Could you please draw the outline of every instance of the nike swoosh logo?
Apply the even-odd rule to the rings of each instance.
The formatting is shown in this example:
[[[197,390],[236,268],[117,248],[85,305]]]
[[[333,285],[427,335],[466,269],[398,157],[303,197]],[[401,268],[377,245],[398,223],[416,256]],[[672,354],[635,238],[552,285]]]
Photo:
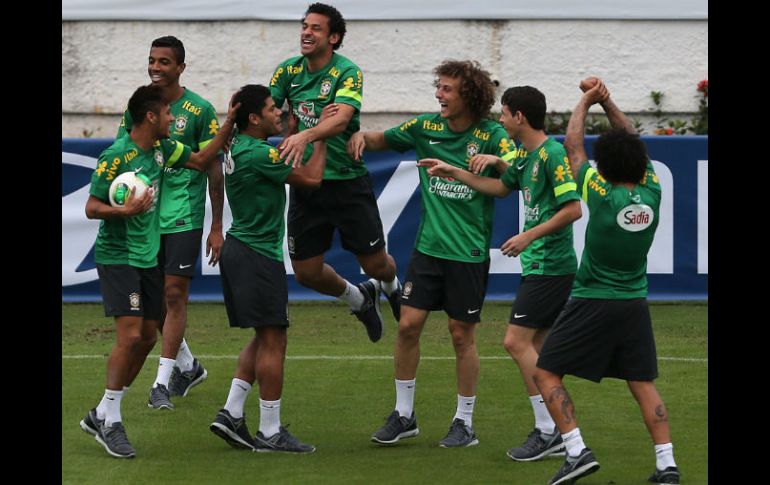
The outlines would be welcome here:
[[[430,145],[442,143],[442,141],[439,141],[429,140],[429,143]]]
[[[370,246],[374,246],[380,239],[380,238],[375,239],[377,240],[371,241],[369,243]]]
[[[522,164],[524,165],[517,165],[517,169],[519,170],[523,170],[526,166],[526,164]]]
[[[179,267],[179,269],[185,269],[191,266],[191,264],[184,265],[180,264]]]
[[[467,311],[468,314],[472,314],[476,313],[480,311],[480,309],[470,310],[469,308]]]
[[[291,83],[290,86],[292,88],[300,86],[300,84],[297,84]]]
[[[238,384],[235,385],[244,391],[248,390],[245,387],[241,386]]]
[[[517,313],[515,313],[514,316],[514,318],[522,318],[528,316],[525,314],[521,314],[521,315]]]

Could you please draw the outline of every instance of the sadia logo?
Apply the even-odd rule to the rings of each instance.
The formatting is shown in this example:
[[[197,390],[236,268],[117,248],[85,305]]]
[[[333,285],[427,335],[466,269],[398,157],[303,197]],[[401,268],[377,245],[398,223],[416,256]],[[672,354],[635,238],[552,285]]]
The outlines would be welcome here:
[[[631,232],[639,232],[649,227],[652,223],[654,219],[654,212],[650,206],[642,204],[635,204],[624,207],[617,215],[616,220],[619,226],[625,230]]]

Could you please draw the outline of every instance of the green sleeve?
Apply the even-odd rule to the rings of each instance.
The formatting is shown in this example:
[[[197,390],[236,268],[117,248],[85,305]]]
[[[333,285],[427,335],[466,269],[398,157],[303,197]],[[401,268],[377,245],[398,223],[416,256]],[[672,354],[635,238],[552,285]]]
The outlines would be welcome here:
[[[549,154],[545,165],[552,184],[555,198],[558,206],[572,200],[579,200],[580,198],[577,192],[577,185],[572,175],[568,158],[563,148],[559,150],[552,150]]]
[[[648,158],[645,176],[641,184],[660,191],[661,189],[659,182],[659,179],[656,174],[653,166],[650,160]]]
[[[414,148],[416,143],[415,136],[415,130],[418,126],[418,116],[405,122],[398,126],[390,128],[384,132],[384,138],[389,147],[401,153]]]
[[[123,153],[110,147],[100,154],[96,167],[91,178],[91,184],[89,190],[89,194],[109,204],[109,188],[112,182],[118,175],[126,170],[126,165],[123,161]]]
[[[132,126],[132,121],[131,116],[127,108],[121,119],[121,123],[120,123],[118,131],[116,135],[116,139],[120,138],[128,133]]]
[[[277,150],[273,147],[261,146],[254,151],[253,155],[256,161],[256,166],[263,175],[271,181],[277,184],[283,184],[290,174],[292,169],[291,165],[284,164],[280,158]]]
[[[184,165],[190,158],[192,151],[191,147],[174,140],[166,139],[160,141],[160,145],[164,158],[166,167],[184,167]]]
[[[197,151],[199,151],[206,147],[216,135],[219,130],[218,118],[215,110],[212,105],[207,103],[198,119],[199,124],[196,128]]]
[[[493,130],[490,142],[496,147],[494,154],[502,159],[510,165],[517,152],[515,142],[509,138],[503,127],[497,127]]]
[[[580,168],[577,179],[577,188],[579,192],[580,197],[586,202],[588,201],[588,188],[591,180],[598,175],[598,172],[586,161]]]
[[[287,97],[287,89],[286,89],[288,77],[287,68],[283,65],[279,65],[276,69],[271,79],[270,87],[271,95],[277,107],[281,108],[283,105]]]
[[[515,166],[510,166],[502,175],[500,178],[502,182],[508,189],[513,190],[520,190],[520,186],[517,173],[518,171]]]
[[[363,76],[361,71],[356,65],[352,65],[341,73],[340,78],[342,80],[338,85],[334,98],[334,102],[346,104],[353,106],[357,111],[361,110],[363,90]]]

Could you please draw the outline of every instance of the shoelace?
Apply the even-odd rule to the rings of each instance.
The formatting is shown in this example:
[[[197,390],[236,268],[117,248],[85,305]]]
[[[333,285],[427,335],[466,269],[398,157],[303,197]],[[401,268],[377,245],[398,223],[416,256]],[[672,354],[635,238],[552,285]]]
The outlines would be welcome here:
[[[537,429],[534,429],[528,436],[522,448],[531,449],[538,449],[540,440],[538,438],[540,434]]]
[[[125,433],[125,429],[121,423],[115,423],[110,427],[105,430],[104,434],[107,439],[114,445],[130,445],[130,444]]]
[[[385,429],[391,433],[397,430],[400,424],[401,417],[397,414],[390,414],[386,419]]]

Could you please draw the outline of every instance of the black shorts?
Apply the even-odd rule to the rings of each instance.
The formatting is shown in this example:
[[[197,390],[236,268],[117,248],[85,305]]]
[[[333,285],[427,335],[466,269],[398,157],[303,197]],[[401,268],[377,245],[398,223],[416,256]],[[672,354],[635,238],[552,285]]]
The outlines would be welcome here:
[[[356,255],[363,255],[375,253],[385,246],[384,233],[376,200],[374,194],[370,175],[368,173],[360,177],[349,180],[324,180],[320,188],[312,191],[305,190],[291,186],[290,201],[287,220],[287,242],[291,259],[302,260],[322,255],[330,249],[335,227],[340,233],[342,247]]]
[[[521,276],[522,277],[515,301],[513,303],[509,319],[510,324],[533,328],[547,328],[551,327],[569,298],[575,274],[557,275],[533,275]]]
[[[137,268],[126,264],[112,265],[105,265],[96,263],[103,301],[105,316],[140,316],[147,320],[159,320],[161,315],[163,288],[163,279],[162,274],[157,266],[150,268]]]
[[[450,318],[468,323],[479,323],[486,291],[490,261],[478,263],[459,262],[430,256],[414,250],[410,259],[405,282],[403,286],[401,304],[429,311],[444,309]]]
[[[647,300],[643,298],[620,300],[571,298],[545,340],[537,362],[538,367],[559,375],[570,374],[599,383],[603,377],[611,377],[631,381],[652,381],[658,377],[656,350]]]
[[[202,228],[182,232],[166,234],[161,234],[161,243],[158,258],[158,266],[162,269],[165,274],[184,276],[192,278],[195,273],[197,260],[201,250]]]
[[[266,257],[231,235],[227,235],[221,252],[220,263],[221,279],[226,310],[231,327],[250,328],[269,326],[288,327],[288,291],[284,264],[274,259]]]

